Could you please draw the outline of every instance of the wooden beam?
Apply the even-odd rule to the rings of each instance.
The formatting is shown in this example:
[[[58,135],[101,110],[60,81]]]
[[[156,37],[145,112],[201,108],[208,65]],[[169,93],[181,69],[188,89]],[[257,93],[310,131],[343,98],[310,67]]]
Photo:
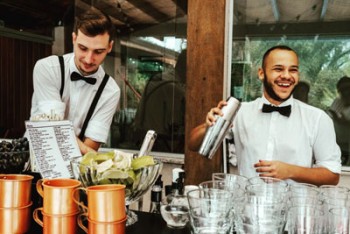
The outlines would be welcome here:
[[[349,36],[350,34],[349,21],[326,22],[321,22],[311,23],[302,23],[280,24],[263,24],[257,25],[253,24],[247,25],[235,25],[233,29],[233,40],[244,40],[246,36],[253,38],[263,38],[287,36],[289,37],[298,36],[302,36],[302,37],[319,35],[320,36]]]
[[[224,51],[225,21],[225,0],[219,0],[215,1],[209,0],[190,0],[188,4],[187,48],[187,71],[186,94],[186,102],[185,159],[186,184],[197,184],[203,181],[211,179],[211,173],[221,171],[222,165],[222,152],[221,148],[211,160],[201,156],[197,152],[193,152],[188,149],[188,139],[191,129],[204,122],[207,112],[223,98],[223,83]]]
[[[177,6],[178,8],[182,10],[184,14],[187,14],[188,9],[187,4],[188,6],[188,0],[172,0]],[[178,9],[177,10],[178,12]]]
[[[144,1],[134,0],[128,0],[127,3],[138,9],[144,13],[158,22],[163,22],[167,20],[172,19],[173,17],[172,15],[168,15],[162,12],[151,4],[152,1],[148,2],[143,0]]]

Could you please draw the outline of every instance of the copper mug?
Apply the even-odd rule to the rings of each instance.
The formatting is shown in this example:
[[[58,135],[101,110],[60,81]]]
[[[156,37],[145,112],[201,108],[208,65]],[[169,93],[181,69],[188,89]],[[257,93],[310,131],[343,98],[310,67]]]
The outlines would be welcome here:
[[[34,177],[30,175],[12,174],[0,174],[0,208],[22,207],[27,206],[31,203],[31,184]]]
[[[107,185],[98,185],[92,186],[85,188],[80,187],[80,188],[75,189],[73,198],[82,208],[88,215],[88,219],[98,222],[114,222],[119,221],[125,218],[126,214],[125,199],[125,185],[115,184],[109,184]],[[87,202],[88,206],[86,206],[76,198],[79,190],[83,190],[87,195]]]
[[[77,180],[73,179],[68,179],[60,178],[58,179],[42,179],[37,181],[36,187],[38,192],[43,198],[43,212],[47,214],[52,214],[56,215],[63,214],[69,214],[76,213],[79,209],[78,205],[73,199],[73,194],[74,190],[80,186],[81,182]]]
[[[0,208],[0,233],[20,233],[18,234],[26,233],[29,229],[30,225],[31,217],[30,218],[32,202],[31,201],[28,205],[21,207],[4,208]]]
[[[102,234],[100,233],[107,234],[116,234],[114,233],[120,234],[124,234],[126,225],[127,217],[125,217],[121,220],[113,222],[97,222],[92,220],[88,218],[86,213],[85,213],[78,215],[78,224],[81,229],[86,233],[91,234]],[[88,228],[84,225],[83,220],[87,220],[86,219],[88,220]]]
[[[76,234],[77,232],[77,217],[79,213],[79,211],[74,213],[68,214],[58,214],[60,215],[52,214],[48,214],[43,211],[43,207],[39,207],[41,208],[36,208],[33,213],[33,217],[36,222],[42,227],[43,227],[43,234]],[[41,212],[42,218],[41,220],[39,216],[39,211]]]

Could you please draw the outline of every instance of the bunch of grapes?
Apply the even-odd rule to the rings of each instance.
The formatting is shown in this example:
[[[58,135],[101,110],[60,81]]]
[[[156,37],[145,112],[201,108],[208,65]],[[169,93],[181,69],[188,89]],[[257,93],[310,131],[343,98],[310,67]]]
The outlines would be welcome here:
[[[27,138],[23,136],[23,138],[14,139],[11,141],[6,141],[4,140],[0,142],[0,173],[19,173],[23,171],[25,163],[28,161],[29,157],[29,143]]]

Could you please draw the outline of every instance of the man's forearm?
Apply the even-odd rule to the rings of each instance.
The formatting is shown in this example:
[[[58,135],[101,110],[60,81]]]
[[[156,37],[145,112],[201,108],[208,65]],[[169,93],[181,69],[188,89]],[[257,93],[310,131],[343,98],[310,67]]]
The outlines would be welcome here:
[[[190,134],[189,142],[188,146],[190,150],[194,151],[198,151],[202,142],[207,128],[207,124],[205,123],[203,124],[202,124],[193,129],[192,130]]]
[[[293,165],[292,171],[290,179],[294,180],[298,182],[305,183],[313,184],[318,186],[325,185],[337,185],[339,181],[340,175],[336,173],[334,173],[327,169],[322,167],[316,168],[307,168],[296,166]]]
[[[85,139],[83,143],[77,136],[76,140],[77,138],[78,145],[80,150],[83,155],[87,153],[87,152],[94,151],[98,151],[99,147],[100,147],[100,143],[94,141],[89,138]]]

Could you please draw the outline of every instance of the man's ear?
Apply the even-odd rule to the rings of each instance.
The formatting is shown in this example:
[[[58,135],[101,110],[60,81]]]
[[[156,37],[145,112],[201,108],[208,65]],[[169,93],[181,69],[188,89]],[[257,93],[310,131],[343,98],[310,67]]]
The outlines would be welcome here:
[[[114,41],[115,40],[112,40],[109,42],[108,53],[110,53],[113,47]]]
[[[72,32],[72,39],[73,45],[76,40],[77,36],[75,32]]]
[[[258,77],[260,81],[263,81],[264,79],[265,73],[264,75],[264,70],[261,68],[259,68],[258,71]]]

